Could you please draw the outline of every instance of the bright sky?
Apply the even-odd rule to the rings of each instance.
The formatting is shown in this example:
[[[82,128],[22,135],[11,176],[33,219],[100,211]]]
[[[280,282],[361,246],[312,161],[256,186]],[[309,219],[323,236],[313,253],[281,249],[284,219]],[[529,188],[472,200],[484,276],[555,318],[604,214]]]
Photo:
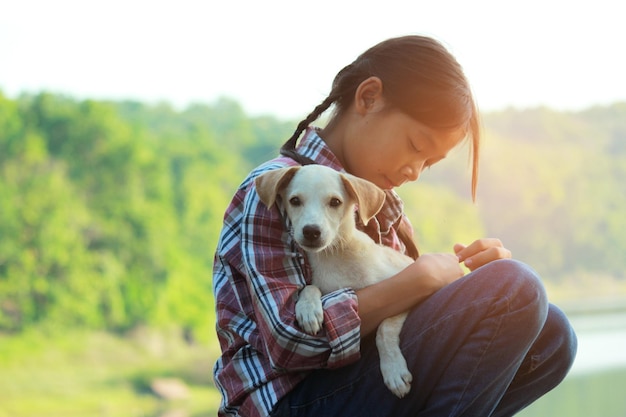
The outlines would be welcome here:
[[[558,109],[574,109],[626,100],[626,29],[621,2],[614,0],[536,0],[514,1],[492,0],[320,0],[308,2],[281,0],[196,0],[21,0],[4,2],[0,11],[0,90],[12,98],[23,92],[49,91],[69,94],[78,98],[136,99],[148,102],[167,101],[179,107],[194,102],[211,103],[221,96],[233,97],[251,114],[269,113],[281,117],[303,117],[326,97],[335,74],[364,50],[387,37],[409,34],[427,34],[445,43],[465,69],[482,110],[545,105]]]

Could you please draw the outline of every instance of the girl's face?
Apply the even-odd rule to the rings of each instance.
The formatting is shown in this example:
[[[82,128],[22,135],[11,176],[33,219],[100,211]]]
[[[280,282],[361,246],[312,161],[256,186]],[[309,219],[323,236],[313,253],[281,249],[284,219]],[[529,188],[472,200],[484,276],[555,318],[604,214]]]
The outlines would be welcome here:
[[[371,181],[383,189],[392,189],[410,181],[416,181],[423,170],[446,157],[448,153],[462,141],[466,134],[465,128],[438,130],[427,127],[401,111],[394,109],[374,109],[352,120],[350,127],[345,133],[337,155],[349,173]]]

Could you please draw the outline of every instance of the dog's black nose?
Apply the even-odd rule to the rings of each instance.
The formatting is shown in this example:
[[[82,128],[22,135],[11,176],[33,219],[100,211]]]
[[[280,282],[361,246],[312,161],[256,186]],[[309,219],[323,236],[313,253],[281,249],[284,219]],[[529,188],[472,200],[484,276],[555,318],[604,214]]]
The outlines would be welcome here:
[[[303,227],[303,236],[310,242],[314,242],[318,240],[320,238],[321,232],[318,226],[312,225],[307,225]]]

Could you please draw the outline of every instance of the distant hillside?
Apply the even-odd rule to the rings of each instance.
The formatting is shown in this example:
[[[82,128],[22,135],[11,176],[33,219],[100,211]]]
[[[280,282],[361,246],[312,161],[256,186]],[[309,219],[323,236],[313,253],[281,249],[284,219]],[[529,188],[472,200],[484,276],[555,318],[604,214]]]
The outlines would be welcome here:
[[[170,106],[127,102],[80,101],[60,95],[45,93],[11,99],[0,94],[0,307],[0,331],[17,331],[43,323],[55,328],[69,326],[124,331],[145,324],[156,327],[179,326],[186,334],[201,338],[215,337],[206,324],[212,313],[211,268],[224,210],[239,183],[253,166],[276,155],[278,147],[292,133],[297,121],[283,121],[270,117],[249,117],[234,100],[225,99],[175,112]],[[548,109],[510,110],[484,115],[485,133],[481,181],[477,207],[468,200],[467,156],[461,151],[429,170],[419,183],[400,189],[423,251],[449,251],[455,241],[467,242],[482,236],[499,236],[518,258],[531,263],[548,281],[559,282],[606,278],[620,284],[626,281],[624,260],[626,251],[626,103],[574,113],[559,113]]]
[[[486,232],[505,241],[517,257],[529,262],[548,277],[567,279],[575,275],[612,276],[622,280],[626,278],[626,151],[626,103],[619,103],[606,107],[596,107],[580,112],[558,112],[545,108],[521,110],[510,109],[483,115],[485,133],[478,207]],[[458,169],[445,164],[439,173],[435,167],[428,181],[450,185],[461,194],[466,188]]]

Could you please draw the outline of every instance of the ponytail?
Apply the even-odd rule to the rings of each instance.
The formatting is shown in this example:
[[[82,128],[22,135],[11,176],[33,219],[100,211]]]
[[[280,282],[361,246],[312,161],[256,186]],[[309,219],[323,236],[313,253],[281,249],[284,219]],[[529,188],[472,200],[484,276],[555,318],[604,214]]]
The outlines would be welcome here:
[[[405,254],[415,260],[419,257],[419,252],[417,244],[413,238],[413,231],[409,223],[405,221],[401,221],[398,226],[396,230],[397,236],[402,242],[405,246]]]

